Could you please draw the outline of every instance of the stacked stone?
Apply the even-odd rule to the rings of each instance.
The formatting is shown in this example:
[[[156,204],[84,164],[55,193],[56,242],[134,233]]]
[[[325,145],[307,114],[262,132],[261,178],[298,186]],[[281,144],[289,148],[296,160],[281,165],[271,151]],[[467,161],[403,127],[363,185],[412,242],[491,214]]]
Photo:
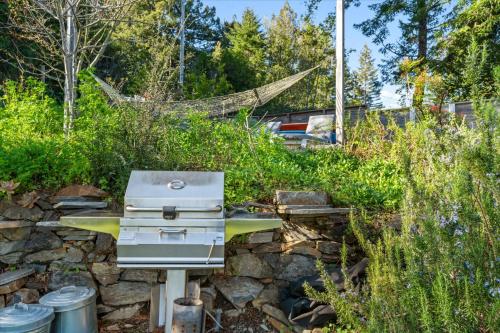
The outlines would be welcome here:
[[[0,201],[0,274],[11,270],[30,269],[34,273],[4,285],[0,285],[0,308],[18,301],[35,304],[41,295],[68,285],[86,286],[94,288],[98,293],[97,309],[100,318],[106,320],[127,319],[139,313],[150,300],[152,286],[165,282],[164,271],[121,269],[116,266],[116,245],[111,235],[63,227],[57,223],[59,216],[68,212],[55,208],[48,195],[39,194],[31,205],[25,207],[15,202]],[[247,241],[228,244],[225,269],[217,271],[199,271],[194,274],[201,275],[201,296],[208,310],[214,310],[215,299],[219,293],[234,305],[236,310],[225,315],[238,316],[249,303],[269,316],[269,323],[279,330],[289,325],[284,314],[278,309],[279,291],[297,279],[317,273],[315,264],[318,258],[327,263],[340,263],[341,239],[332,240],[331,229],[333,225],[345,225],[349,215],[344,213],[303,218],[299,221],[293,216],[285,216],[286,222],[281,230],[254,233],[243,237]]]
[[[94,288],[99,293],[98,304],[99,315],[104,319],[123,319],[131,317],[140,311],[149,300],[151,286],[162,281],[158,271],[138,270],[121,270],[116,265],[116,248],[111,235],[60,226],[57,221],[60,215],[75,212],[55,202],[53,198],[68,197],[77,200],[77,196],[94,197],[92,205],[96,205],[95,198],[100,198],[103,192],[92,187],[75,185],[64,189],[53,196],[45,193],[30,192],[9,202],[5,200],[0,201],[0,278],[12,271],[31,269],[32,274],[0,286],[0,308],[17,302],[36,303],[41,295],[68,285],[86,286]],[[105,207],[103,200],[96,206]]]

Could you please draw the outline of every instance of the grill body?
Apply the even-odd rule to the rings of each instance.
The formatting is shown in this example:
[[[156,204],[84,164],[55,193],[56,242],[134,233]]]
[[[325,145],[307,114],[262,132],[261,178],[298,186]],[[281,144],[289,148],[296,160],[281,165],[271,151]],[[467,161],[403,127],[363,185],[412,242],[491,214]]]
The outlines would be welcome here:
[[[225,224],[223,206],[224,174],[219,172],[143,171],[133,171],[130,177],[124,200],[124,217],[120,219],[120,230],[117,242],[117,258],[118,266],[128,268],[155,268],[178,269],[224,267],[224,242]]]

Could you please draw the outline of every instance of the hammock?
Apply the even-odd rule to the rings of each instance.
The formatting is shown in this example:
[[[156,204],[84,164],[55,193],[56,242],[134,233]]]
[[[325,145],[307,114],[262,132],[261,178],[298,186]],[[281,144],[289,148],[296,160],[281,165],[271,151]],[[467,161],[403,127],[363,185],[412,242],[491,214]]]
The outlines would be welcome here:
[[[277,81],[259,87],[241,92],[222,96],[194,100],[178,101],[150,101],[140,97],[130,97],[122,95],[111,86],[93,74],[93,76],[103,90],[110,98],[114,103],[130,103],[140,107],[145,107],[160,113],[176,112],[179,113],[186,113],[194,111],[206,112],[211,116],[221,116],[237,112],[243,108],[250,108],[262,106],[301,80],[318,67],[315,67]]]

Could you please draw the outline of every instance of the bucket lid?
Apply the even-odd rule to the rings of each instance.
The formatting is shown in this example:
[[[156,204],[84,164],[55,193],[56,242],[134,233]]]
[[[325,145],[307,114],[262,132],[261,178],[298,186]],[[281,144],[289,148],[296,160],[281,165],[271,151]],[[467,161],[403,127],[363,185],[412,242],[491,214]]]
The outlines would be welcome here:
[[[15,305],[1,309],[0,310],[0,327],[2,327],[2,332],[22,332],[34,330],[43,326],[46,325],[54,319],[54,311],[51,307],[35,304],[16,303]]]
[[[62,288],[58,290],[47,294],[40,298],[39,303],[48,306],[53,307],[55,312],[59,312],[68,311],[80,308],[95,301],[96,297],[96,292],[94,288],[72,286],[68,286]]]

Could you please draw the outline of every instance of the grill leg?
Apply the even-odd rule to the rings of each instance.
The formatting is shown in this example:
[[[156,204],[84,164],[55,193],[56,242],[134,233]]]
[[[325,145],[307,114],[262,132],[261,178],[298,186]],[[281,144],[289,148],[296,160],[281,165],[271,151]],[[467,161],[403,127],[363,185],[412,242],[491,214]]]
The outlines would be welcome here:
[[[186,270],[167,270],[166,293],[166,306],[165,329],[165,333],[171,333],[172,331],[173,308],[174,300],[178,298],[185,297],[186,283],[187,273],[186,275]]]

